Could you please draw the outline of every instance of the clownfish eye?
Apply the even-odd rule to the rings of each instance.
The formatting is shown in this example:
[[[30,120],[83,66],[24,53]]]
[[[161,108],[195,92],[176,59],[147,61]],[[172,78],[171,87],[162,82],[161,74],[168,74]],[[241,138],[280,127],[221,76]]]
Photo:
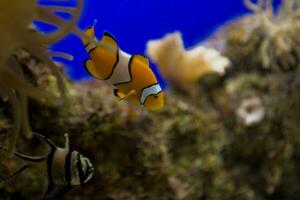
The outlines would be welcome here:
[[[158,99],[158,95],[154,95],[154,98],[157,99]]]

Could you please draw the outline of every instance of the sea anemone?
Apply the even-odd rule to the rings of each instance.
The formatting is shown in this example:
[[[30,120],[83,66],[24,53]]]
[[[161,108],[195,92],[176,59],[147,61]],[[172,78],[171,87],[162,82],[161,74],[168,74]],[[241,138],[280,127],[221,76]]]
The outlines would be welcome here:
[[[15,122],[13,137],[9,150],[14,150],[21,126],[27,137],[31,138],[31,133],[27,115],[27,96],[49,104],[54,104],[61,103],[66,95],[64,81],[57,66],[53,62],[49,53],[48,54],[47,46],[61,39],[69,33],[73,32],[77,34],[82,35],[81,31],[77,28],[76,24],[82,11],[83,5],[83,0],[77,0],[77,7],[70,7],[47,5],[39,5],[36,0],[1,0],[0,5],[0,26],[2,31],[0,34],[0,42],[2,46],[0,49],[0,86],[2,95],[9,98],[13,108],[14,124]],[[13,52],[19,49],[26,51],[38,60],[46,64],[51,70],[56,79],[61,95],[58,97],[43,89],[34,86],[28,82],[23,74],[22,66]],[[57,30],[48,34],[43,34],[31,28],[33,21],[39,21],[56,26]],[[71,20],[66,20],[56,15],[56,12],[61,12],[68,13],[72,16]],[[50,1],[50,3],[56,3],[60,1]]]
[[[300,55],[300,50],[299,46],[300,42],[299,36],[300,30],[300,25],[299,21],[300,15],[300,4],[298,0],[282,0],[279,8],[277,12],[275,10],[273,6],[273,0],[259,0],[255,3],[250,0],[244,0],[247,7],[255,13],[256,17],[256,22],[254,27],[252,31],[250,31],[249,37],[253,37],[255,35],[259,35],[262,41],[259,45],[259,54],[262,66],[267,69],[272,68],[279,67],[280,69],[287,70],[291,68],[291,66],[296,66],[299,61]]]

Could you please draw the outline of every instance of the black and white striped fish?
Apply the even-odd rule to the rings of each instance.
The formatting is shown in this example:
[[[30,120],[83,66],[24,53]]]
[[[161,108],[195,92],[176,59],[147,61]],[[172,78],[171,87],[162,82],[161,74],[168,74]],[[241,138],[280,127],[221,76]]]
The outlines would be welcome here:
[[[44,156],[39,156],[37,157],[25,155],[15,151],[15,156],[27,162],[26,164],[13,174],[7,177],[0,179],[0,183],[5,182],[14,178],[25,170],[34,165],[45,161],[47,167],[48,183],[46,192],[41,199],[44,200],[55,200],[61,197],[73,188],[73,186],[78,186],[88,182],[92,178],[94,171],[93,165],[91,164],[90,160],[78,152],[70,149],[68,134],[64,134],[66,139],[64,148],[57,147],[54,143],[44,136],[39,134],[34,133],[34,135],[47,144],[51,148],[48,154]],[[6,151],[6,149],[1,147],[1,151],[2,150]]]

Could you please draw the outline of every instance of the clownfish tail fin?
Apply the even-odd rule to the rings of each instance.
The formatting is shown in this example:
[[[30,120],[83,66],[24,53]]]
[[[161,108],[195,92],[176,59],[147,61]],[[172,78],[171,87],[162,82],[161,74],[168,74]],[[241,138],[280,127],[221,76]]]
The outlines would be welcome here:
[[[95,36],[95,27],[98,22],[98,21],[96,18],[93,22],[93,25],[86,28],[85,33],[86,31],[86,33],[89,37],[90,38],[94,38]]]
[[[83,43],[86,45],[88,45],[91,41],[95,39],[95,27],[97,23],[97,19],[95,19],[92,26],[90,26],[85,29],[85,33],[86,35],[89,39],[90,40],[84,39],[83,38]]]

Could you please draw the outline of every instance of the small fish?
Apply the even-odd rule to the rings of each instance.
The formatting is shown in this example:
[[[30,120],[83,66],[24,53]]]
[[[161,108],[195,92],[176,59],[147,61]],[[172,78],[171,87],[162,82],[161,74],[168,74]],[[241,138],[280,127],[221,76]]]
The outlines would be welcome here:
[[[113,93],[121,100],[128,99],[137,104],[141,104],[148,109],[153,110],[161,109],[164,105],[164,93],[156,77],[150,67],[149,59],[142,55],[130,55],[120,49],[114,37],[109,32],[105,32],[100,42],[95,37],[94,26],[87,29],[86,33],[90,40],[82,39],[86,49],[91,59],[85,60],[85,69],[94,77],[104,81],[114,86],[115,88]]]
[[[84,157],[79,152],[70,150],[69,139],[67,134],[65,134],[66,141],[65,144],[65,148],[58,147],[51,141],[47,138],[42,135],[34,133],[33,135],[37,137],[44,142],[51,148],[48,154],[44,156],[35,157],[22,154],[18,152],[13,153],[15,156],[27,162],[27,163],[18,170],[14,174],[4,178],[0,179],[0,183],[5,182],[12,179],[16,177],[25,170],[32,166],[39,163],[45,162],[47,167],[48,182],[48,186],[46,192],[41,199],[44,200],[54,200],[60,198],[73,188],[73,186],[78,186],[88,182],[92,178],[94,171],[93,166],[88,158]],[[5,148],[1,147],[1,150],[7,151]]]

